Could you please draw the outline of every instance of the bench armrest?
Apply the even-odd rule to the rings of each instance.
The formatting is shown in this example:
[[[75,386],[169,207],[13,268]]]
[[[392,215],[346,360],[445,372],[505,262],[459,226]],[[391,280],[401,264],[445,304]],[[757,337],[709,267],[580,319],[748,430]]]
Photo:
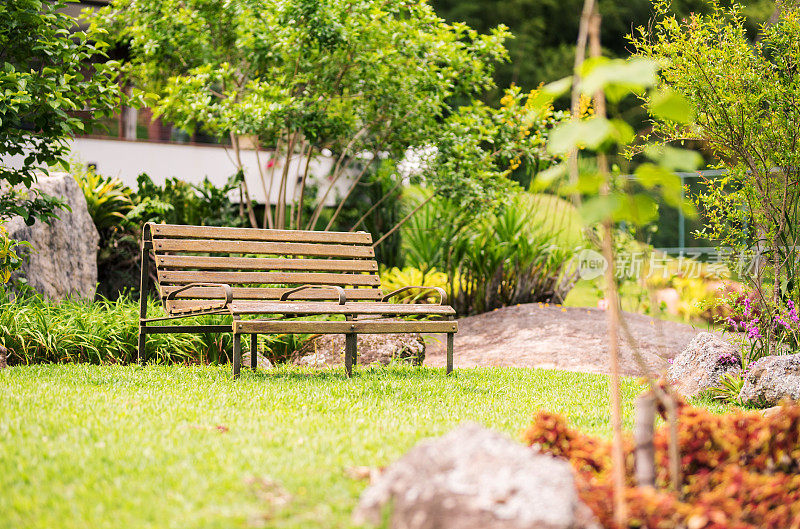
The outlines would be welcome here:
[[[342,287],[333,285],[328,286],[326,285],[304,285],[299,287],[295,288],[283,293],[280,298],[280,301],[286,301],[290,295],[306,289],[322,288],[327,289],[333,289],[337,291],[338,295],[338,301],[339,305],[344,305],[346,302],[346,296],[345,291]]]
[[[405,286],[394,291],[384,296],[381,300],[381,302],[386,302],[392,297],[404,291],[413,289],[430,290],[436,291],[440,297],[438,305],[446,304],[447,300],[447,296],[444,289],[440,287],[412,286]]]
[[[177,294],[194,287],[205,287],[220,288],[224,294],[225,298],[225,302],[223,308],[232,302],[233,294],[231,286],[227,284],[215,283],[190,283],[169,293],[166,299],[166,301],[174,300]]]

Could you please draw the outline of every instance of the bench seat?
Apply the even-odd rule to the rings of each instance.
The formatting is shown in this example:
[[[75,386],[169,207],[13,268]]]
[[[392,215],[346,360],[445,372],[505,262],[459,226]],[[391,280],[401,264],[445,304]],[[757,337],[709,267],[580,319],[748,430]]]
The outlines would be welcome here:
[[[447,335],[447,374],[453,370],[453,336],[457,332],[456,311],[446,304],[446,294],[442,288],[406,287],[386,295],[380,288],[379,267],[374,258],[371,234],[363,232],[351,233],[171,225],[148,223],[143,227],[138,360],[146,361],[145,339],[147,334],[190,332],[233,332],[233,375],[239,377],[242,356],[241,335],[250,335],[251,369],[256,369],[257,334],[345,334],[345,371],[349,377],[356,360],[358,334],[404,333],[443,333]],[[438,303],[389,303],[390,298],[408,288],[436,291]],[[155,285],[167,313],[167,317],[147,318],[147,292],[151,275],[151,263],[155,265]],[[164,320],[185,319],[210,314],[230,316],[230,325],[164,325]],[[300,319],[333,316],[334,320]]]
[[[305,302],[281,301],[235,300],[222,309],[235,315],[270,314],[299,315],[353,315],[420,316],[432,315],[447,316],[455,316],[455,311],[451,306],[428,304],[408,304],[381,302],[355,302],[342,305],[334,302],[323,302],[309,301]],[[170,306],[171,313],[212,306],[207,301],[199,300],[173,300]]]

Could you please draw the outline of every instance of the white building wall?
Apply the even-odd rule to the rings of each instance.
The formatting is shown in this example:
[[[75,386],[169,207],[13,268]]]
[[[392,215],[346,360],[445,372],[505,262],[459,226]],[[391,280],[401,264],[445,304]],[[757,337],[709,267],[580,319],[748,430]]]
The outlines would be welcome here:
[[[169,177],[175,177],[190,183],[198,184],[206,177],[218,187],[222,186],[236,170],[233,150],[222,146],[122,140],[113,138],[76,138],[70,142],[72,157],[82,164],[94,164],[98,173],[106,176],[118,178],[126,185],[136,190],[137,175],[147,173],[155,184],[162,185]],[[274,170],[274,182],[270,190],[269,179],[273,172],[268,166],[272,153],[264,150],[258,154],[267,181],[262,181],[258,168],[258,161],[254,150],[241,150],[241,155],[251,199],[263,204],[269,189],[271,203],[277,203],[284,158],[280,158]],[[313,159],[309,167],[309,180],[317,182],[321,195],[329,185],[328,177],[335,161],[332,157],[319,155]],[[290,162],[287,183],[287,201],[291,202],[295,193],[299,194],[299,181],[305,169],[305,157],[297,156]],[[342,177],[328,196],[327,205],[336,205],[338,196],[343,196],[353,181],[349,178]],[[13,157],[2,162],[13,167],[21,164],[22,157]],[[238,200],[237,194],[231,199]]]

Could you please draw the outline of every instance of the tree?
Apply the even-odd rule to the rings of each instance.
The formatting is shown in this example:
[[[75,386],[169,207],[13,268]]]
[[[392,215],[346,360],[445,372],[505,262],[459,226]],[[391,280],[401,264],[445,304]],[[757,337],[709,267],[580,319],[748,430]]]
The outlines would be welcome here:
[[[455,148],[459,179],[454,185],[453,161],[438,156],[427,175],[429,183],[441,191],[458,195],[464,207],[475,207],[495,199],[504,182],[510,160],[500,152],[480,146],[492,121],[486,108],[467,105],[463,109],[451,108],[449,101],[459,99],[470,101],[492,86],[493,65],[507,57],[503,42],[510,36],[502,25],[482,35],[463,24],[445,24],[424,1],[342,0],[323,2],[316,0],[241,0],[223,3],[194,0],[115,0],[98,21],[129,41],[132,59],[126,71],[135,84],[150,93],[155,112],[185,129],[201,128],[217,137],[230,139],[240,171],[244,169],[238,157],[242,135],[255,139],[257,146],[270,148],[278,161],[268,170],[259,163],[260,176],[267,196],[278,186],[277,206],[266,210],[262,226],[280,228],[330,229],[336,222],[348,197],[384,155],[399,161],[410,146],[436,145],[456,132],[472,135]],[[308,161],[325,148],[331,151],[337,161],[319,193],[309,188]],[[289,162],[296,157],[306,161],[298,197],[288,195]],[[325,202],[335,195],[336,184],[348,173],[355,179],[330,215],[325,214]],[[248,218],[254,227],[258,222],[251,207]]]
[[[39,172],[46,173],[49,166],[67,163],[68,148],[65,141],[75,133],[83,131],[85,123],[91,124],[93,119],[109,115],[117,106],[120,94],[117,78],[112,69],[113,63],[104,63],[106,45],[103,31],[71,31],[76,25],[74,19],[57,11],[65,4],[36,0],[7,0],[0,5],[0,157],[4,160],[13,155],[24,156],[20,169],[13,168],[0,160],[0,219],[16,215],[22,216],[27,224],[31,224],[38,218],[45,220],[53,218],[61,202],[44,194],[22,192],[19,187],[30,188]],[[81,113],[88,114],[89,120],[84,120]]]
[[[439,15],[450,23],[463,22],[480,31],[501,24],[507,25],[515,36],[507,44],[511,61],[497,66],[495,77],[496,84],[502,87],[514,83],[528,89],[536,87],[540,83],[562,78],[571,74],[575,51],[575,43],[583,0],[431,0],[431,4]],[[599,7],[603,17],[601,41],[607,54],[613,57],[627,57],[630,53],[626,36],[636,27],[647,24],[653,13],[650,0],[602,0]],[[761,22],[768,18],[775,4],[774,0],[749,0],[745,3],[746,27],[750,35],[755,36]],[[703,0],[674,0],[670,6],[670,11],[680,18],[694,12],[709,13],[708,4]],[[487,100],[497,100],[503,94],[494,91]]]
[[[776,354],[785,339],[790,347],[797,347],[798,337],[785,333],[781,318],[800,301],[797,263],[800,258],[800,115],[800,8],[788,2],[778,9],[774,23],[765,25],[755,44],[748,36],[740,6],[725,8],[715,1],[711,3],[712,13],[680,20],[667,15],[665,3],[658,2],[661,19],[651,29],[642,29],[634,42],[639,55],[657,60],[666,65],[661,72],[662,83],[683,95],[696,118],[691,126],[660,119],[653,119],[653,136],[662,142],[680,142],[689,139],[702,141],[707,149],[717,157],[719,166],[728,170],[726,177],[709,182],[696,198],[707,222],[701,234],[717,241],[723,247],[733,248],[738,257],[752,251],[755,265],[751,274],[741,270],[756,292],[760,308],[758,321],[768,354]],[[648,103],[651,111],[660,101],[651,98]]]

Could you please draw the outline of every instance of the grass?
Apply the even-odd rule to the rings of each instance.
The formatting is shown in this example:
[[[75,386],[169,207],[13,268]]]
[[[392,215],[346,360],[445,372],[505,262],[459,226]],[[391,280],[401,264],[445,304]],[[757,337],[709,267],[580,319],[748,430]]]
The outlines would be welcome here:
[[[40,528],[199,527],[349,527],[351,512],[367,482],[348,477],[348,468],[390,464],[422,438],[442,434],[464,420],[476,421],[517,437],[536,409],[560,412],[583,431],[609,436],[606,376],[544,370],[495,368],[458,370],[454,377],[446,377],[441,370],[399,367],[360,369],[352,380],[345,379],[341,370],[317,371],[283,367],[268,373],[246,373],[234,383],[226,366],[95,366],[82,364],[21,366],[0,371],[0,438],[4,439],[0,460],[0,526]],[[623,380],[626,428],[631,428],[631,400],[642,388],[632,379]]]

